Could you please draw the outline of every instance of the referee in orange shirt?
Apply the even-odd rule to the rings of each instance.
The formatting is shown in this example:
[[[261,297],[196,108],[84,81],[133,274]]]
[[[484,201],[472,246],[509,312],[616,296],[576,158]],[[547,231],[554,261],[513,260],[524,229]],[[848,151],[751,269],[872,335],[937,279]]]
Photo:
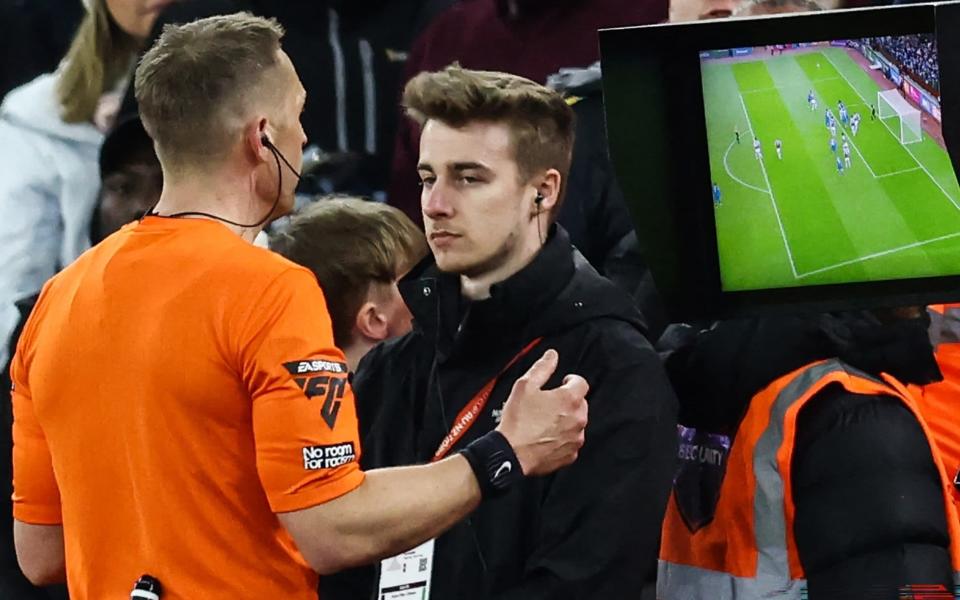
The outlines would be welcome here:
[[[570,375],[556,391],[540,390],[556,366],[556,352],[548,351],[515,386],[498,428],[456,455],[430,465],[361,472],[355,410],[344,357],[334,345],[323,294],[309,271],[250,243],[266,221],[290,210],[296,185],[295,168],[306,140],[298,119],[306,96],[290,60],[280,47],[282,29],[274,22],[241,13],[168,28],[138,66],[135,85],[142,119],[152,138],[165,175],[161,200],[149,215],[108,238],[47,283],[21,337],[12,366],[14,417],[14,506],[16,551],[24,574],[37,585],[66,580],[73,600],[123,598],[145,572],[162,582],[165,598],[316,598],[317,573],[324,574],[400,552],[438,535],[473,510],[484,497],[502,494],[524,475],[547,473],[575,460],[586,422],[586,381]]]

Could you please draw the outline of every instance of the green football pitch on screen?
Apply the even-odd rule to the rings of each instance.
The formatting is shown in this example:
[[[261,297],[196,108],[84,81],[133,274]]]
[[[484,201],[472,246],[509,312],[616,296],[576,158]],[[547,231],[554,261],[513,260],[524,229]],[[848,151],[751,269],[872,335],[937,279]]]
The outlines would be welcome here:
[[[920,141],[905,144],[899,117],[871,118],[871,106],[878,104],[878,92],[894,86],[879,79],[854,49],[823,45],[771,54],[759,47],[751,55],[701,61],[711,172],[713,193],[722,286],[725,291],[733,291],[960,274],[960,189],[948,155],[941,143],[924,130]],[[855,136],[849,123],[835,122],[837,147],[834,152],[825,110],[838,114],[838,100],[843,102],[849,115],[861,115]],[[850,162],[844,160],[843,135],[849,144]],[[929,114],[921,113],[927,127],[936,123]],[[759,154],[754,145],[754,135],[761,145]],[[781,141],[779,157],[774,141]]]

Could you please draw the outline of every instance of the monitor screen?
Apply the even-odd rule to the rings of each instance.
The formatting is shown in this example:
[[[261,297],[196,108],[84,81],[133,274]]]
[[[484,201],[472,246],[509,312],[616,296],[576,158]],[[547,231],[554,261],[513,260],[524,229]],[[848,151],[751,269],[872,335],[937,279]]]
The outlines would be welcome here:
[[[600,36],[607,137],[617,181],[633,217],[642,254],[671,319],[680,320],[782,312],[836,310],[960,301],[960,186],[956,175],[960,124],[960,3],[943,3],[740,18],[604,30]]]
[[[941,132],[938,53],[933,33],[709,50],[699,54],[721,285],[724,291],[735,291],[960,274],[960,188]]]

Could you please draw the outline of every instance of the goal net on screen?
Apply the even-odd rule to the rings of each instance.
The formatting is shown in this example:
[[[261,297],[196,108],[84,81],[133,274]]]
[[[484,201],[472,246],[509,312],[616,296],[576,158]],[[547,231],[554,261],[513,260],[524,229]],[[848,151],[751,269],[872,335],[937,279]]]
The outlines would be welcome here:
[[[878,116],[899,138],[902,144],[909,144],[918,142],[922,140],[922,124],[920,111],[905,100],[897,89],[878,92],[877,98]]]

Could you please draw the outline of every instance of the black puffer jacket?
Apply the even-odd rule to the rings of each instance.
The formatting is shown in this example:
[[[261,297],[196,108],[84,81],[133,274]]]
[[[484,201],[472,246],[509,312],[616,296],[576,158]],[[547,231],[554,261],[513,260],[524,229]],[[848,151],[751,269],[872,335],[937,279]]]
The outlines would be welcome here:
[[[828,386],[804,408],[798,418],[793,470],[796,542],[809,585],[810,600],[841,598],[898,598],[898,588],[908,584],[952,585],[943,493],[926,437],[912,413],[893,397],[853,395],[836,386]],[[835,357],[869,374],[889,373],[903,383],[923,383],[940,378],[928,338],[926,318],[882,322],[869,313],[727,321],[695,337],[693,343],[669,354],[666,364],[681,403],[680,423],[724,434],[735,432],[751,398],[775,379],[812,362]]]
[[[599,275],[573,249],[566,234],[558,228],[532,263],[491,290],[490,299],[471,303],[461,300],[458,277],[442,274],[431,264],[424,264],[401,282],[401,291],[415,317],[416,331],[379,347],[363,360],[354,381],[362,439],[364,468],[427,462],[434,454],[454,418],[484,384],[497,374],[529,341],[542,337],[541,344],[498,378],[486,408],[454,447],[453,452],[495,427],[496,420],[514,382],[548,348],[559,350],[560,364],[547,387],[557,386],[565,373],[579,373],[590,382],[590,418],[584,446],[576,463],[548,477],[529,478],[503,497],[485,501],[472,516],[438,538],[430,597],[448,599],[547,600],[628,598],[636,594],[655,563],[660,529],[676,458],[676,401],[656,354],[642,334],[640,316],[627,295]],[[326,600],[370,596],[356,593],[352,596],[325,595]]]

